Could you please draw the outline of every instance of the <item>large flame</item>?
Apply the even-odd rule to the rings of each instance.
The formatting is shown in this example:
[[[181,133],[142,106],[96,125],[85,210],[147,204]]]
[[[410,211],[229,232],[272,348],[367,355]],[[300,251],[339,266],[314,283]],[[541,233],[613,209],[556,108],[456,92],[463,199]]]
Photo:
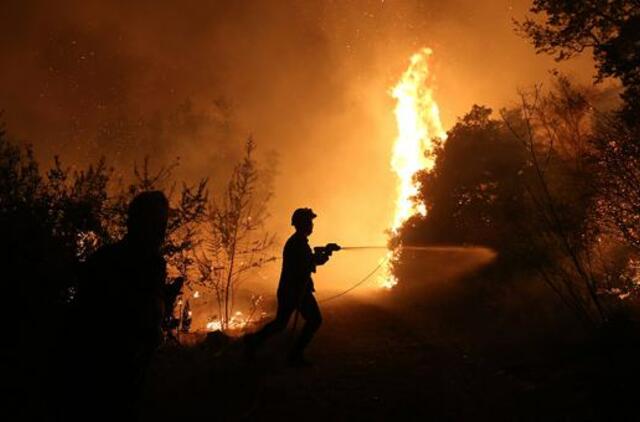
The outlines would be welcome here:
[[[391,166],[398,178],[397,195],[394,215],[391,227],[392,234],[396,234],[404,222],[415,214],[426,215],[426,207],[416,199],[420,187],[413,177],[420,170],[432,170],[435,164],[435,147],[434,138],[446,140],[446,133],[442,125],[438,106],[433,96],[433,75],[429,67],[429,61],[433,50],[425,48],[411,56],[409,66],[391,91],[391,95],[396,101],[395,114],[398,132],[393,148]],[[397,282],[387,265],[387,273],[382,282],[383,287],[392,288]],[[392,258],[395,251],[390,251],[388,257]]]

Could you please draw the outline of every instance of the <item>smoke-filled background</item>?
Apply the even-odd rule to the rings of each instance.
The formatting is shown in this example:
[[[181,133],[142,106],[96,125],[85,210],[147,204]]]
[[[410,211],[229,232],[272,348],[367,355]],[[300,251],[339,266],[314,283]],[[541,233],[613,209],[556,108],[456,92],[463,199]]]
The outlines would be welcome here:
[[[278,160],[278,169],[269,225],[282,242],[287,236],[290,213],[295,207],[310,206],[319,214],[313,243],[382,244],[393,213],[395,180],[389,165],[392,144],[396,133],[390,89],[407,65],[409,56],[423,46],[433,48],[437,97],[446,129],[474,103],[509,106],[516,98],[516,90],[547,78],[548,69],[559,66],[547,56],[535,56],[532,46],[514,33],[512,19],[525,16],[529,0],[478,2],[469,0],[249,1],[165,1],[161,2],[23,1],[4,1],[0,7],[1,28],[0,107],[10,135],[34,145],[39,159],[48,164],[57,153],[65,163],[83,165],[104,155],[118,171],[127,171],[149,153],[157,165],[179,158],[178,178],[190,180],[207,175],[214,190],[222,185],[248,134],[254,135],[262,162]],[[593,72],[587,55],[561,65],[560,69],[586,81]],[[361,265],[370,267],[376,256]]]

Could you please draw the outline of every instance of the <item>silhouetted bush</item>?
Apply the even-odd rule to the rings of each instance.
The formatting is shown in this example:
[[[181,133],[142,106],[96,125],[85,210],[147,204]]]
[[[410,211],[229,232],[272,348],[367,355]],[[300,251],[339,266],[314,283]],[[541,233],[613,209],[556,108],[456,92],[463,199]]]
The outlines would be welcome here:
[[[2,268],[11,271],[13,277],[4,277],[6,290],[20,307],[16,314],[21,321],[16,337],[30,338],[34,332],[54,336],[60,326],[66,310],[73,307],[77,266],[101,245],[113,242],[123,236],[128,203],[132,197],[143,190],[162,189],[168,193],[172,204],[164,253],[174,276],[185,275],[192,264],[193,249],[197,242],[197,225],[201,223],[207,201],[207,183],[204,179],[192,186],[183,184],[178,191],[171,179],[172,167],[164,167],[154,174],[150,170],[147,160],[141,168],[135,167],[132,182],[114,181],[113,172],[103,160],[82,170],[66,169],[57,157],[50,171],[42,172],[30,147],[21,148],[11,143],[3,130],[0,134],[0,243]]]

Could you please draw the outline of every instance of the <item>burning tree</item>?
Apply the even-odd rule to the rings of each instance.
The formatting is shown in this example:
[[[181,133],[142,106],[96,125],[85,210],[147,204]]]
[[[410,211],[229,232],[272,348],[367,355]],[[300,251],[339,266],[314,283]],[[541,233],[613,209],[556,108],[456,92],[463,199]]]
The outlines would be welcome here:
[[[416,199],[426,205],[426,216],[417,215],[407,220],[400,231],[401,240],[410,243],[432,242],[478,244],[492,247],[499,252],[498,263],[501,269],[507,268],[520,272],[534,270],[574,314],[589,326],[598,325],[610,317],[628,292],[624,285],[631,277],[629,271],[624,272],[624,251],[605,231],[596,205],[601,198],[598,185],[603,183],[620,185],[622,176],[630,177],[628,167],[598,172],[597,151],[592,142],[594,111],[593,104],[601,100],[599,91],[574,86],[567,78],[559,76],[551,90],[544,92],[538,87],[523,94],[521,107],[502,111],[502,119],[491,118],[492,110],[477,105],[448,132],[447,142],[436,148],[436,163],[433,169],[419,172],[416,178],[420,188]],[[633,224],[634,212],[627,211],[626,224]],[[619,202],[618,207],[627,207],[630,201]],[[613,180],[608,176],[617,172],[618,176]]]
[[[427,211],[424,202],[418,198],[420,184],[414,176],[418,171],[431,172],[435,163],[435,153],[447,138],[440,119],[439,107],[434,97],[434,76],[430,66],[432,49],[424,48],[411,56],[409,65],[390,93],[397,102],[394,110],[398,132],[393,148],[391,166],[397,177],[397,197],[395,203],[395,210],[390,232],[390,246],[396,246],[402,237],[398,235],[403,224],[413,216],[425,216]],[[381,280],[381,285],[386,288],[392,288],[397,282],[393,272],[393,264],[398,262],[400,254],[399,249],[395,248],[386,255],[390,263],[386,265],[385,274]]]
[[[200,282],[212,290],[215,295],[218,313],[218,323],[215,328],[225,329],[232,328],[235,322],[233,314],[237,290],[248,273],[275,259],[268,256],[268,251],[273,244],[274,236],[264,231],[264,223],[267,216],[267,205],[272,195],[270,189],[259,191],[259,170],[253,156],[255,145],[253,140],[250,136],[246,143],[244,158],[234,169],[224,193],[210,203],[207,220],[207,235],[204,247],[198,259],[198,268],[200,276]]]
[[[525,155],[520,147],[513,141],[513,137],[503,122],[491,118],[492,109],[480,106],[473,106],[470,112],[460,119],[449,132],[447,142],[438,146],[435,151],[436,161],[434,169],[417,172],[416,179],[420,187],[416,198],[426,206],[426,217],[417,216],[407,221],[399,233],[406,243],[449,243],[483,245],[499,250],[501,259],[514,257],[526,246],[519,243],[520,237],[512,235],[516,227],[529,220],[527,209],[523,204],[523,191],[520,180],[525,176]]]

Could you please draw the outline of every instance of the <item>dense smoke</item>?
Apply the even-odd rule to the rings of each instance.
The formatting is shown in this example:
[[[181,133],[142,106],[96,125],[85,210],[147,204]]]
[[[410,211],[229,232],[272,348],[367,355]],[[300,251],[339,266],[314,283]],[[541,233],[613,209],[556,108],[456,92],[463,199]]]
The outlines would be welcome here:
[[[548,57],[536,56],[531,46],[513,32],[512,19],[525,15],[529,1],[498,2],[393,0],[351,1],[170,1],[162,2],[20,1],[3,1],[0,17],[4,35],[0,40],[0,107],[10,135],[35,145],[39,157],[47,163],[57,153],[68,163],[82,165],[103,155],[122,172],[149,153],[155,163],[167,163],[180,156],[179,176],[187,179],[209,175],[213,188],[220,185],[248,134],[253,133],[263,158],[272,150],[279,154],[279,175],[276,181],[271,224],[285,238],[290,210],[298,206],[312,206],[319,214],[315,242],[335,241],[347,244],[385,243],[384,231],[392,219],[395,181],[389,163],[395,129],[389,90],[407,65],[409,55],[425,45],[434,49],[437,97],[446,129],[475,102],[501,106],[514,100],[516,89],[544,79],[549,68],[556,66]],[[586,60],[564,64],[563,70],[582,69],[577,76],[587,80],[593,68]]]

